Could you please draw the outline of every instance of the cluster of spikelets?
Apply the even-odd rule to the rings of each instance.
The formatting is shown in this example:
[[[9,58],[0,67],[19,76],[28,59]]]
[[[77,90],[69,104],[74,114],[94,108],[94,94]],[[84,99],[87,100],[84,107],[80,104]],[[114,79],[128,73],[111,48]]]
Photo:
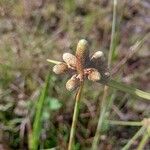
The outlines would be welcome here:
[[[86,79],[93,81],[98,81],[107,82],[109,78],[110,75],[106,64],[105,61],[105,59],[102,51],[98,51],[94,53],[91,57],[89,56],[88,43],[86,40],[83,39],[79,41],[79,42],[77,45],[76,53],[75,55],[68,53],[64,53],[63,56],[63,61],[65,62],[61,62],[57,64],[53,67],[53,72],[55,72],[57,74],[62,74],[67,73],[71,75],[71,78],[67,81],[66,86],[67,90],[72,91],[76,89],[80,84],[82,82]]]

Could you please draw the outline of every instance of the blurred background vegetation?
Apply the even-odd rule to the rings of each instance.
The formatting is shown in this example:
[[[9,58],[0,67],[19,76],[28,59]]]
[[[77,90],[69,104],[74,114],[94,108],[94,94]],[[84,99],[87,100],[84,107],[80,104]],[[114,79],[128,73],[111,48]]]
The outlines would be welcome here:
[[[65,85],[67,78],[66,76],[57,76],[52,71],[52,65],[45,61],[49,58],[57,60],[62,60],[62,54],[65,52],[75,52],[77,42],[83,38],[87,39],[90,44],[90,51],[92,53],[98,50],[102,50],[107,58],[110,44],[113,7],[113,1],[109,0],[62,0],[0,0],[0,150],[19,149],[28,149],[28,138],[33,122],[33,117],[35,113],[35,107],[39,97],[41,89],[47,75],[50,70],[50,80],[48,93],[42,115],[42,124],[39,149],[46,149],[55,147],[59,147],[61,150],[65,150],[68,142],[74,104],[74,100],[75,92],[70,93],[66,90]],[[150,63],[149,38],[143,38],[150,33],[150,2],[147,0],[118,0],[117,7],[117,15],[115,39],[113,46],[114,49],[112,66],[116,66],[117,63],[129,54],[133,47],[136,47],[137,42],[144,40],[132,57],[128,59],[126,64],[115,74],[115,78],[127,84],[132,85],[145,91],[150,91]],[[92,84],[88,81],[85,85],[77,128],[75,150],[84,150],[90,147],[95,133],[98,119],[100,101],[103,93],[103,86],[96,83]],[[126,120],[141,121],[144,117],[149,117],[150,111],[150,106],[148,102],[134,97],[126,93],[110,89],[108,100],[113,97],[114,101],[106,114],[108,119],[128,121]],[[101,149],[120,149],[135,133],[139,127],[121,126],[110,125],[106,123],[103,127],[100,146]],[[133,145],[133,149],[138,145],[139,140],[136,140]],[[150,141],[145,148],[146,150],[150,149]]]

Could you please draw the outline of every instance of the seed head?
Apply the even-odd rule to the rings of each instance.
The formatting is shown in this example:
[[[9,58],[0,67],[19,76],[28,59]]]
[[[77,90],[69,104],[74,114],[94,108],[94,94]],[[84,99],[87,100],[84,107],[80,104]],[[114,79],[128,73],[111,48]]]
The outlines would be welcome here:
[[[77,45],[76,54],[74,55],[69,53],[65,53],[63,54],[63,58],[64,62],[60,62],[52,60],[48,60],[48,61],[56,64],[58,64],[53,67],[53,71],[57,74],[61,74],[66,72],[72,75],[74,75],[67,81],[66,86],[67,90],[72,91],[76,89],[85,79],[88,79],[95,82],[100,80],[101,83],[106,83],[109,81],[110,77],[110,75],[104,55],[102,51],[98,51],[93,54],[92,57],[89,57],[89,55],[88,42],[84,39],[83,39],[79,41]]]
[[[89,56],[88,46],[88,42],[84,39],[83,39],[79,41],[77,45],[76,53],[77,63],[76,68],[77,66],[77,72],[83,76],[83,68],[85,67],[86,61],[89,61],[87,60]]]
[[[96,59],[101,57],[104,56],[103,52],[102,51],[98,51],[94,53],[91,59]]]
[[[72,78],[68,80],[66,84],[66,89],[69,91],[73,91],[79,86],[80,82],[80,81],[77,77],[76,79],[76,75],[75,75],[71,77]]]
[[[87,49],[88,43],[85,39],[82,39],[78,42],[77,47],[77,52],[76,53],[78,53],[78,52],[81,53],[85,51]]]
[[[61,74],[66,72],[64,71],[67,71],[68,67],[67,64],[62,62],[63,63],[58,64],[53,67],[53,72],[57,74]]]
[[[93,81],[97,81],[101,79],[101,76],[97,69],[91,69],[93,70],[89,73],[88,78],[89,80]]]
[[[72,54],[68,53],[64,53],[63,55],[63,59],[69,67],[74,67],[75,69],[77,61],[76,57]]]
[[[85,39],[83,39],[79,41],[77,45],[76,54],[77,59],[79,59],[79,61],[83,61],[80,63],[84,63],[81,65],[84,65],[85,61],[86,58],[89,57],[88,43]]]

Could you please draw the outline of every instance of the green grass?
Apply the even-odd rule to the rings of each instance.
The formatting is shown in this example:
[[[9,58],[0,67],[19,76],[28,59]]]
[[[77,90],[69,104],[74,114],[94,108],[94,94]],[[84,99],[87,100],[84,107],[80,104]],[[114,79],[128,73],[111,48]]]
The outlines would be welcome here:
[[[36,105],[35,115],[34,119],[32,132],[30,136],[29,137],[29,148],[32,150],[37,150],[40,143],[39,140],[40,142],[40,135],[42,128],[42,115],[44,108],[45,101],[48,95],[46,94],[48,94],[49,86],[50,79],[50,75],[49,73],[45,82],[45,84],[41,92],[40,98],[39,99]]]

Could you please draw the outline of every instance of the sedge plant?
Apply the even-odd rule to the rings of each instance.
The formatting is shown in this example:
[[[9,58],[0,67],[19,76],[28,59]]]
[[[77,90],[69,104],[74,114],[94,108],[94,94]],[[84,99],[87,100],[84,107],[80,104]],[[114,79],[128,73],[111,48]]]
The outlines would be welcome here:
[[[91,81],[99,81],[102,83],[108,84],[107,83],[110,78],[110,74],[107,67],[105,63],[105,58],[104,60],[103,52],[99,51],[95,52],[91,57],[89,57],[89,53],[88,42],[84,39],[83,39],[78,42],[75,56],[69,53],[65,53],[63,54],[63,58],[64,62],[60,62],[48,59],[49,62],[57,64],[53,67],[53,71],[57,74],[69,73],[72,77],[67,81],[66,86],[67,90],[72,91],[78,89],[77,92],[75,99],[75,104],[74,108],[73,119],[70,134],[69,142],[68,146],[68,150],[72,150],[73,146],[75,133],[78,116],[80,99],[83,87],[84,81],[86,79],[90,80]]]
[[[63,58],[64,62],[57,61],[49,59],[47,59],[47,61],[56,65],[53,67],[53,71],[57,74],[62,74],[67,73],[72,76],[67,82],[66,85],[66,89],[72,92],[73,91],[77,90],[77,93],[75,99],[75,104],[74,108],[73,119],[70,134],[69,142],[68,146],[68,150],[72,150],[73,149],[76,127],[78,119],[79,110],[81,95],[82,93],[84,80],[87,79],[91,81],[95,81],[101,84],[105,85],[105,88],[112,87],[115,89],[125,92],[144,99],[149,100],[150,100],[150,93],[148,93],[130,86],[130,87],[124,84],[114,80],[110,78],[110,74],[107,67],[102,51],[98,51],[93,54],[92,57],[89,57],[88,43],[86,40],[82,39],[83,40],[80,40],[77,46],[76,55],[74,56],[75,55],[69,53],[65,53],[63,54]],[[97,131],[98,135],[95,136],[98,137],[95,143],[93,144],[97,146],[97,142],[99,137],[99,133]],[[103,102],[105,101],[107,94],[106,92],[103,96]],[[102,114],[104,117],[105,109],[102,109],[103,114]],[[103,121],[103,118],[101,118],[100,123],[100,125]],[[104,106],[105,104],[104,102],[103,104],[104,108],[107,108]],[[103,90],[106,91],[107,89]]]

